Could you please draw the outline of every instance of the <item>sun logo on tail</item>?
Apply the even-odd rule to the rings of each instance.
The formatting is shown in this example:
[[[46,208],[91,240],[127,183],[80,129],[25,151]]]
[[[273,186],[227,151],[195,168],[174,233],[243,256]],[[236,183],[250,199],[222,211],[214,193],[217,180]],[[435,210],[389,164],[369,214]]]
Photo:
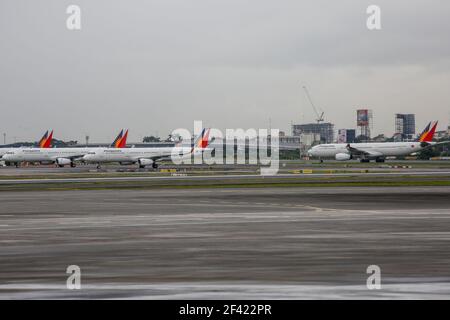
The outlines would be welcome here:
[[[430,131],[431,121],[428,125],[424,130],[419,137],[419,142],[431,142],[433,138],[437,127],[438,121],[436,121]]]

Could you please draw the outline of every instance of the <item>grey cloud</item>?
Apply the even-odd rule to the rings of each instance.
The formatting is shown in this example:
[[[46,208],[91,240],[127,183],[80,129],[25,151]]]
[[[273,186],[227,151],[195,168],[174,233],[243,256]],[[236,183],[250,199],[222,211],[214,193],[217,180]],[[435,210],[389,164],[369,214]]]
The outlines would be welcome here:
[[[130,127],[130,139],[135,140],[146,134],[158,132],[162,135],[177,127],[191,127],[194,119],[203,119],[206,123],[220,127],[267,126],[270,117],[273,125],[288,129],[291,121],[312,121],[313,115],[300,90],[300,82],[309,84],[316,100],[324,106],[328,120],[335,122],[337,127],[354,126],[354,108],[365,105],[374,109],[376,131],[392,132],[394,111],[417,112],[418,125],[439,117],[445,125],[448,119],[450,42],[446,41],[450,32],[449,1],[361,1],[357,0],[331,1],[218,0],[102,1],[45,1],[5,0],[0,3],[0,75],[2,118],[1,129],[13,137],[36,138],[45,128],[54,128],[60,137],[81,139],[86,132],[95,140],[108,141],[119,127]],[[65,8],[74,2],[82,7],[82,31],[68,31],[65,27]],[[366,7],[373,3],[382,7],[382,31],[368,31],[365,27]]]

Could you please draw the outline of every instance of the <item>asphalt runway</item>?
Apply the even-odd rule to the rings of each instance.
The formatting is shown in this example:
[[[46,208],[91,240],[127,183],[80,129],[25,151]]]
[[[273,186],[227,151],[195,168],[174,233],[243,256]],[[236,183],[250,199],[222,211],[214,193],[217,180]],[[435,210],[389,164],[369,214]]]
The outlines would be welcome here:
[[[0,193],[0,298],[126,298],[173,299],[228,298],[247,299],[276,298],[293,299],[318,298],[450,298],[450,187],[341,188],[287,188],[166,190],[113,190],[6,192]],[[81,269],[81,290],[66,290],[66,267],[77,264]],[[382,290],[367,290],[368,265],[377,265],[381,268]]]
[[[293,170],[309,169],[316,170],[339,170],[354,171],[369,170],[375,172],[379,171],[406,172],[420,172],[445,171],[450,172],[450,161],[419,161],[415,160],[401,161],[397,160],[393,162],[388,161],[384,163],[366,163],[362,164],[356,161],[350,161],[346,162],[330,160],[320,164],[316,161],[297,161],[281,160],[279,164],[279,173],[286,173]],[[84,164],[80,164],[73,168],[67,166],[60,168],[53,165],[34,165],[22,166],[18,168],[11,166],[0,167],[0,176],[7,176],[28,175],[26,176],[49,174],[53,175],[62,174],[81,174],[103,172],[113,173],[122,172],[133,172],[137,173],[156,172],[151,168],[140,169],[135,165],[126,165],[112,164],[104,165],[101,170],[96,170],[96,165]],[[169,163],[161,163],[159,169],[174,169],[181,173],[185,172],[200,171],[215,171],[221,173],[245,172],[249,174],[255,173],[259,166],[255,165],[245,165],[239,164],[225,165],[173,165]]]

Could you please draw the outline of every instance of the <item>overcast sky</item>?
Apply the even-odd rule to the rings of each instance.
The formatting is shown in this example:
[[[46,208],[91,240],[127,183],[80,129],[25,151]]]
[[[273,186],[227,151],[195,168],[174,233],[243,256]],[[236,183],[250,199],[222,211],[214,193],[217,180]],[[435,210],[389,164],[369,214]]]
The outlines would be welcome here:
[[[156,133],[164,137],[174,128],[193,128],[193,120],[203,120],[206,125],[221,128],[267,128],[271,119],[272,127],[290,131],[291,123],[313,122],[315,116],[300,86],[306,84],[315,103],[325,111],[325,120],[335,123],[336,128],[355,128],[357,107],[373,109],[375,133],[393,134],[394,128],[394,113],[415,113],[418,132],[431,120],[441,120],[440,129],[448,126],[450,107],[450,0],[371,0],[313,0],[309,1],[293,0],[129,0],[125,1],[73,0],[0,0],[0,133],[7,132],[7,141],[28,139],[37,140],[46,129],[55,129],[55,138],[84,140],[85,134],[89,134],[92,141],[111,141],[121,127],[130,129],[130,141],[140,140],[143,136]],[[381,6],[381,31],[369,31],[366,26],[366,9],[371,3]],[[81,30],[69,31],[66,27],[66,7],[74,3],[81,7]]]

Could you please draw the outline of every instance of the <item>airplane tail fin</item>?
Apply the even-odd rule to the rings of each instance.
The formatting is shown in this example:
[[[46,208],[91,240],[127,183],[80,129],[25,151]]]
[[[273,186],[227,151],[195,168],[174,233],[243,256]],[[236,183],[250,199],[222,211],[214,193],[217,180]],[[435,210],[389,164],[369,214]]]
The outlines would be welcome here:
[[[125,133],[121,139],[119,141],[117,148],[125,148],[126,146],[127,139],[128,133],[128,128],[125,132]]]
[[[416,141],[423,142],[423,138],[426,136],[430,129],[431,123],[430,121],[428,124],[418,137]]]
[[[207,148],[210,142],[209,136],[210,132],[210,128],[204,128],[199,136],[194,143],[194,145],[191,150],[191,152],[198,151],[202,151]]]
[[[419,141],[422,142],[431,142],[433,138],[437,127],[438,121],[436,121],[430,130],[425,133],[421,136]]]
[[[43,142],[41,147],[44,148],[51,148],[52,144],[53,136],[53,129],[48,136]]]
[[[119,144],[121,139],[122,139],[123,135],[123,128],[118,135],[111,144],[110,147],[115,148],[119,147],[118,146],[118,142]]]
[[[38,145],[41,149],[43,147],[48,137],[48,129],[39,141],[38,144]]]

